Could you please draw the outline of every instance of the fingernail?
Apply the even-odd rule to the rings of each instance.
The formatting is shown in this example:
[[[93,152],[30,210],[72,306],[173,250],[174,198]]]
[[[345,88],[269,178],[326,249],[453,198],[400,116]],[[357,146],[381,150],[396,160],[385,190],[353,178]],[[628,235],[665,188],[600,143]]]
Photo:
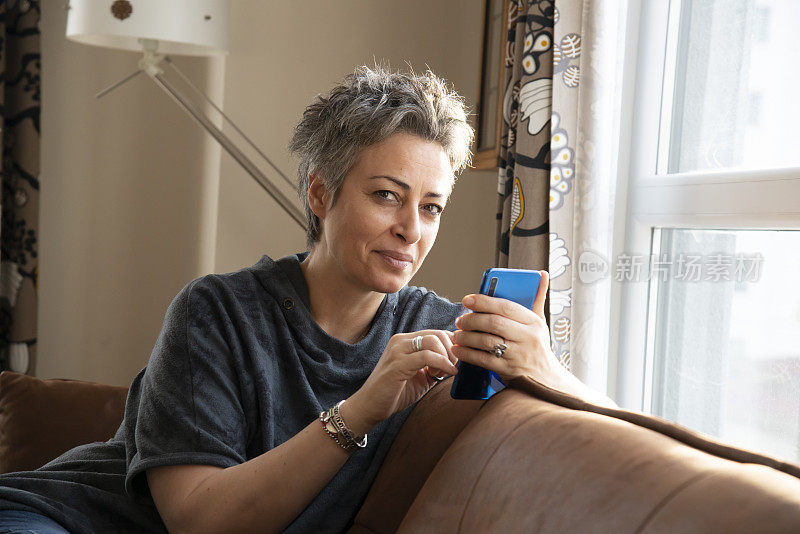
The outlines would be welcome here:
[[[474,304],[475,300],[475,298],[473,296],[469,295],[470,296],[466,296],[462,301],[465,306],[469,306]]]

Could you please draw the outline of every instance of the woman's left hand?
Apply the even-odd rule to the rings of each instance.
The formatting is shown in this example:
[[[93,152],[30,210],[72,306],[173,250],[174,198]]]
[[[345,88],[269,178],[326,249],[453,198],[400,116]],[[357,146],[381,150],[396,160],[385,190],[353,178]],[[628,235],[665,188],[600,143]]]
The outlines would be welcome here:
[[[526,375],[552,386],[561,383],[565,369],[558,361],[551,349],[550,334],[544,315],[544,304],[549,282],[549,272],[540,270],[542,276],[532,310],[507,299],[478,294],[466,295],[461,303],[473,312],[457,317],[453,353],[461,360],[496,372],[505,382],[518,376]],[[499,343],[504,343],[507,347],[502,357],[495,356],[491,351]]]

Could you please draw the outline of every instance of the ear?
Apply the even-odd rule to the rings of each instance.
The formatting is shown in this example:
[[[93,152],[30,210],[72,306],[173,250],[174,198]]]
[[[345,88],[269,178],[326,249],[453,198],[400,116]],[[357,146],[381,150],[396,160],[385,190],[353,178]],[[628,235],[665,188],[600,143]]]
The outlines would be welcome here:
[[[318,218],[323,219],[326,215],[329,196],[321,178],[318,173],[313,173],[309,175],[308,201],[312,211]]]

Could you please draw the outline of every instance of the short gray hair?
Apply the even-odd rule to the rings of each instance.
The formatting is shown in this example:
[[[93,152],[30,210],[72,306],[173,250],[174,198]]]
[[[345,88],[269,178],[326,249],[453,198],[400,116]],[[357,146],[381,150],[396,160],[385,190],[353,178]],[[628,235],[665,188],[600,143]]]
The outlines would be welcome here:
[[[309,249],[320,239],[320,222],[308,203],[309,174],[317,173],[335,203],[346,176],[355,164],[360,153],[364,148],[380,142],[397,133],[409,133],[440,144],[447,155],[455,174],[461,173],[471,162],[474,130],[468,123],[464,99],[429,69],[424,74],[393,72],[381,66],[370,67],[360,66],[325,96],[320,95],[306,108],[288,146],[291,153],[299,156],[297,191],[303,204],[308,226],[306,238]]]

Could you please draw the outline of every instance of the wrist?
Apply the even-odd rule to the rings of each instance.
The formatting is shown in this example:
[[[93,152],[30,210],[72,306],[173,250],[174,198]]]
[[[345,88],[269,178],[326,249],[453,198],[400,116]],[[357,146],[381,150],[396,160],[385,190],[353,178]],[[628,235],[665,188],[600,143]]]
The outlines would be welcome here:
[[[529,368],[523,374],[553,389],[568,393],[573,389],[575,377],[560,362],[553,352],[549,351],[546,355]]]
[[[340,414],[346,425],[356,436],[363,436],[373,429],[375,425],[369,422],[364,416],[364,412],[360,408],[358,402],[354,400],[354,397],[350,397],[343,402],[339,409]]]

